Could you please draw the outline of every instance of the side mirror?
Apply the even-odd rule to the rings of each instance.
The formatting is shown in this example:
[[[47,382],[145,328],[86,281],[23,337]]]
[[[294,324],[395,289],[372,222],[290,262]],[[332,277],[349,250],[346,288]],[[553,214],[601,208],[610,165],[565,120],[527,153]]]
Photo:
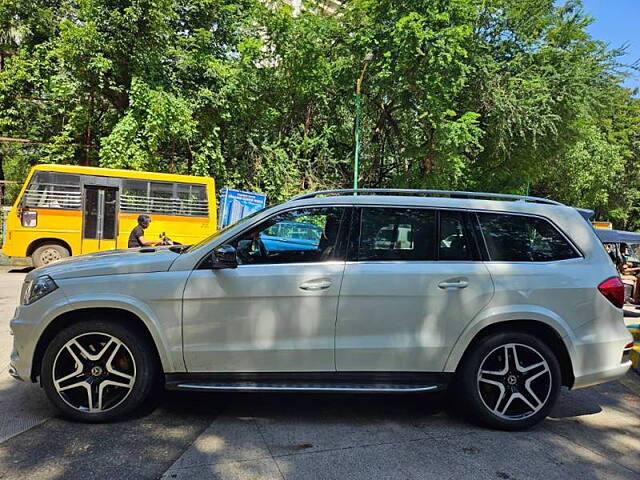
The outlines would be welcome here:
[[[238,265],[236,250],[233,246],[229,245],[222,245],[214,249],[212,258],[213,262],[212,269],[221,269],[236,268]]]

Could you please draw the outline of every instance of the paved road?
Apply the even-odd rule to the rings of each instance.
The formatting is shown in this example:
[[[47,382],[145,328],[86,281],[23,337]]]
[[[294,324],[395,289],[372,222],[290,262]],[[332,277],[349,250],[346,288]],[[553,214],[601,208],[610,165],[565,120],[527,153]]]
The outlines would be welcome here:
[[[471,426],[446,409],[445,396],[266,395],[170,393],[159,399],[159,407],[126,422],[104,425],[82,425],[58,419],[38,387],[15,381],[7,375],[7,360],[10,348],[8,321],[16,305],[23,273],[12,273],[0,269],[0,479],[107,478],[153,478],[176,479],[199,478],[234,479],[435,479],[458,478],[483,479],[640,479],[640,376],[631,372],[623,380],[584,390],[564,392],[552,416],[539,426],[527,432],[509,433],[490,431]]]

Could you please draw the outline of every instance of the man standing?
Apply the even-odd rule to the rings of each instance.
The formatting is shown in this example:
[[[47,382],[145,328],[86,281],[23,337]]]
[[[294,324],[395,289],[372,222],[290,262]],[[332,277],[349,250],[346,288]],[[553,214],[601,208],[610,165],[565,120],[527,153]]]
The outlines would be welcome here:
[[[131,231],[128,242],[128,248],[134,248],[158,245],[156,244],[160,242],[156,242],[150,241],[145,239],[144,234],[144,230],[148,227],[151,222],[151,217],[147,215],[140,215],[137,220],[139,224]]]

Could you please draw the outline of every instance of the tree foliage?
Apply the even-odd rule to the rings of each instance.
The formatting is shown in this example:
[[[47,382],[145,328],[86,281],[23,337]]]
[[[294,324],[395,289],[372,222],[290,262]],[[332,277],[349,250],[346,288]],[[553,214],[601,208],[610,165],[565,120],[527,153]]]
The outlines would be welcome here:
[[[563,5],[551,0],[353,0],[345,2],[339,15],[327,15],[313,2],[297,17],[284,3],[255,0],[0,0],[0,51],[16,53],[4,56],[0,80],[0,136],[27,139],[33,143],[3,142],[0,146],[4,176],[22,178],[27,165],[42,161],[210,175],[222,185],[265,191],[274,202],[304,190],[349,186],[353,174],[354,120],[354,84],[365,66],[361,186],[462,189],[537,194],[596,210],[600,218],[613,219],[620,228],[640,226],[636,206],[640,190],[636,165],[640,159],[640,102],[622,87],[618,52],[587,35],[589,20],[578,0],[566,0]]]

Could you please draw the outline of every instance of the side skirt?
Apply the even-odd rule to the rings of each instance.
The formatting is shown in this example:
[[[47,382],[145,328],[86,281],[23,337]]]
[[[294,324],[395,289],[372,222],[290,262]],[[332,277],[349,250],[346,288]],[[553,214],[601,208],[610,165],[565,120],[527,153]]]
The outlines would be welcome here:
[[[250,392],[298,392],[357,393],[415,393],[440,391],[446,389],[454,374],[449,373],[385,372],[308,372],[268,373],[193,373],[165,374],[165,388],[172,390],[207,391],[229,392],[233,391]]]

